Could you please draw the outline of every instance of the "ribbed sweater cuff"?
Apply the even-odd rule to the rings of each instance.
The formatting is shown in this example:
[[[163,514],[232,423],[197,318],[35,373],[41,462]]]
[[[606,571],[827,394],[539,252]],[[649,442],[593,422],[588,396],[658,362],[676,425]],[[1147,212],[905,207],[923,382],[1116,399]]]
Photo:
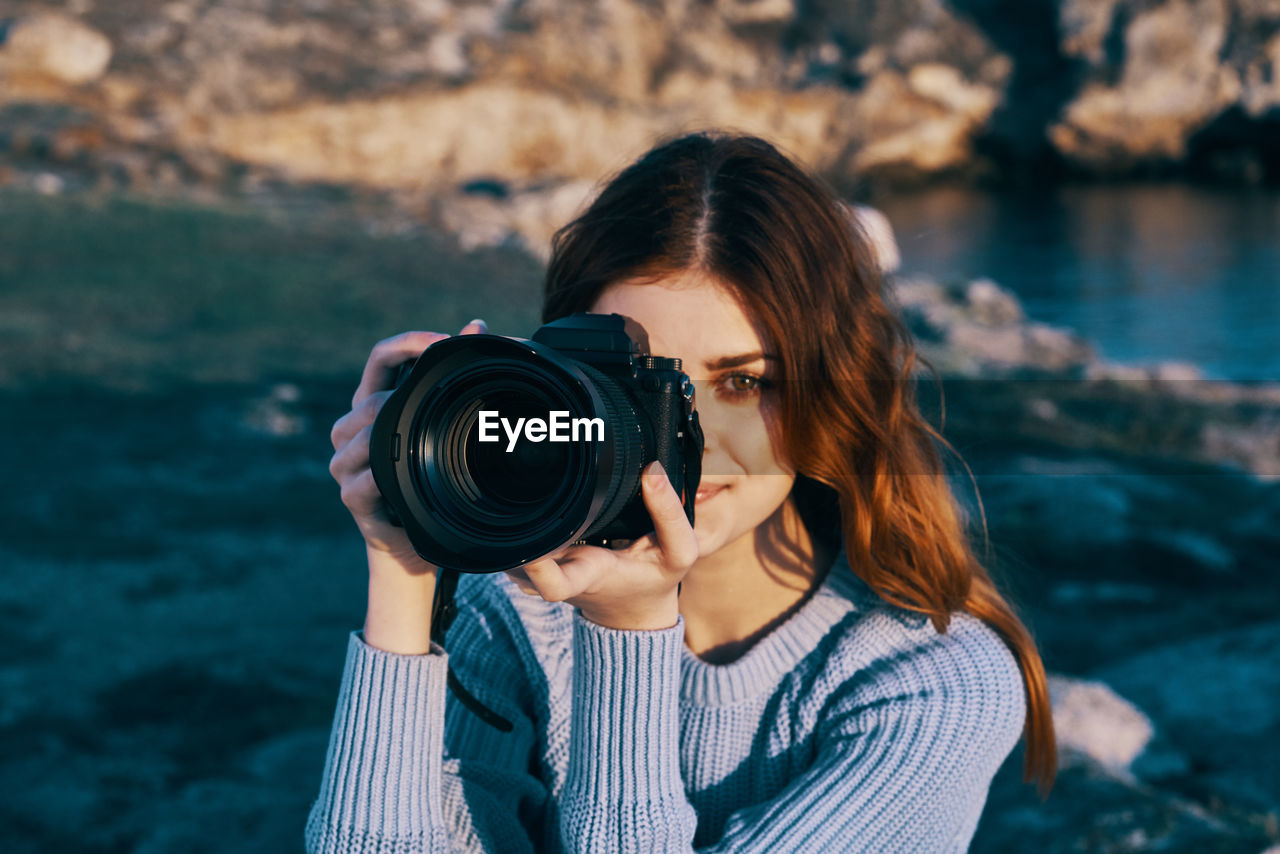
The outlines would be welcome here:
[[[320,800],[316,810],[333,826],[378,838],[413,838],[444,826],[441,803],[443,738],[448,657],[443,648],[433,643],[429,654],[401,655],[379,650],[365,643],[360,632],[351,632]]]
[[[569,785],[598,804],[655,803],[683,802],[685,795],[678,762],[680,674],[685,625],[682,615],[672,628],[653,631],[615,630],[590,622],[575,608],[573,620],[573,721],[571,732]]]

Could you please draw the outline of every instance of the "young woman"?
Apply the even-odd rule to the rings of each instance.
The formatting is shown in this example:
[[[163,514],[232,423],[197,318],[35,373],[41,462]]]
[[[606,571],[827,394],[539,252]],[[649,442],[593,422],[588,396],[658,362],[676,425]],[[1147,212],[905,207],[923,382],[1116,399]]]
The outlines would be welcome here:
[[[510,572],[461,576],[447,650],[429,638],[436,570],[416,556],[401,530],[387,524],[368,466],[369,426],[387,394],[394,367],[444,335],[408,332],[375,346],[349,412],[334,425],[332,471],[367,544],[370,595],[364,631],[352,633],[322,785],[305,832],[309,851],[840,851],[966,851],[977,825],[992,777],[1023,734],[1026,738],[1024,778],[1051,788],[1057,757],[1043,667],[1032,639],[973,553],[933,443],[942,439],[921,417],[912,394],[910,335],[886,305],[870,248],[831,193],[766,142],[752,137],[693,134],[656,147],[610,182],[585,213],[557,233],[546,278],[545,322],[576,311],[618,312],[643,325],[653,354],[679,357],[695,383],[705,446],[693,527],[661,470],[648,469],[642,489],[656,532],[622,550],[574,546]],[[468,690],[513,726],[495,728],[445,690],[448,665]],[[485,331],[476,320],[462,334]]]

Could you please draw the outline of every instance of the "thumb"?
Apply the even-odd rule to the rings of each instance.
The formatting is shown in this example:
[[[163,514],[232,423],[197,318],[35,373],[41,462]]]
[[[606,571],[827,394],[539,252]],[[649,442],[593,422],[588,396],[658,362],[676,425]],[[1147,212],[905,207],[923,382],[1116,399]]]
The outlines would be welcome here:
[[[670,482],[664,468],[656,460],[645,469],[642,478],[643,499],[655,526],[654,533],[660,548],[669,562],[677,566],[686,567],[692,565],[699,555],[698,542],[679,496]]]

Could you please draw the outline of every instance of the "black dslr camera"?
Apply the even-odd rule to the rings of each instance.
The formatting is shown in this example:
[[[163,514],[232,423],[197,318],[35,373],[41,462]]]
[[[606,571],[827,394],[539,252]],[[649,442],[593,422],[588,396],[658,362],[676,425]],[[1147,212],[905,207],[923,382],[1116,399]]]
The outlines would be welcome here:
[[[373,425],[370,447],[372,475],[395,521],[403,526],[417,553],[428,562],[456,572],[487,573],[518,567],[569,544],[614,545],[647,535],[654,528],[640,493],[641,470],[655,459],[661,462],[692,523],[703,448],[692,383],[678,360],[648,355],[645,332],[622,315],[578,313],[541,326],[528,341],[486,334],[451,337],[431,345],[402,375]]]

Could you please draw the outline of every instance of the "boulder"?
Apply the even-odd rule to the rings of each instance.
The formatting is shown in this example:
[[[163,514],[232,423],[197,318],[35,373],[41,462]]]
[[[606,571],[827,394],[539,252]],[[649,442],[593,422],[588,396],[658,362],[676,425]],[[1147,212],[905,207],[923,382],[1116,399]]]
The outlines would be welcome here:
[[[515,244],[545,263],[549,260],[551,239],[556,230],[570,221],[588,205],[598,188],[594,181],[578,180],[514,190],[499,182],[493,185],[496,191],[483,191],[484,184],[472,184],[470,188],[437,199],[435,215],[446,229],[456,235],[462,248],[469,251],[479,248]]]
[[[1073,763],[1088,759],[1124,779],[1132,779],[1131,765],[1153,739],[1154,728],[1149,718],[1104,683],[1050,673],[1048,683],[1053,710],[1054,729],[1060,753],[1060,767],[1070,767]]]
[[[901,262],[900,252],[889,220],[882,212],[868,205],[851,205],[842,203],[846,214],[851,220],[864,238],[870,243],[878,267],[882,273],[892,273],[897,271]]]
[[[42,78],[68,85],[81,85],[97,80],[103,75],[112,57],[112,44],[106,36],[72,16],[53,12],[41,12],[0,23],[0,85],[7,78]]]
[[[1060,119],[1048,127],[1048,135],[1057,151],[1076,166],[1099,173],[1123,173],[1150,166],[1172,167],[1193,155],[1194,138],[1218,120],[1239,109],[1246,118],[1238,122],[1241,131],[1253,120],[1272,120],[1280,101],[1280,84],[1275,73],[1280,67],[1280,14],[1273,3],[1219,0],[1170,0],[1155,4],[1105,0],[1069,0],[1059,5],[1063,53],[1085,65],[1084,83],[1064,107]]]

